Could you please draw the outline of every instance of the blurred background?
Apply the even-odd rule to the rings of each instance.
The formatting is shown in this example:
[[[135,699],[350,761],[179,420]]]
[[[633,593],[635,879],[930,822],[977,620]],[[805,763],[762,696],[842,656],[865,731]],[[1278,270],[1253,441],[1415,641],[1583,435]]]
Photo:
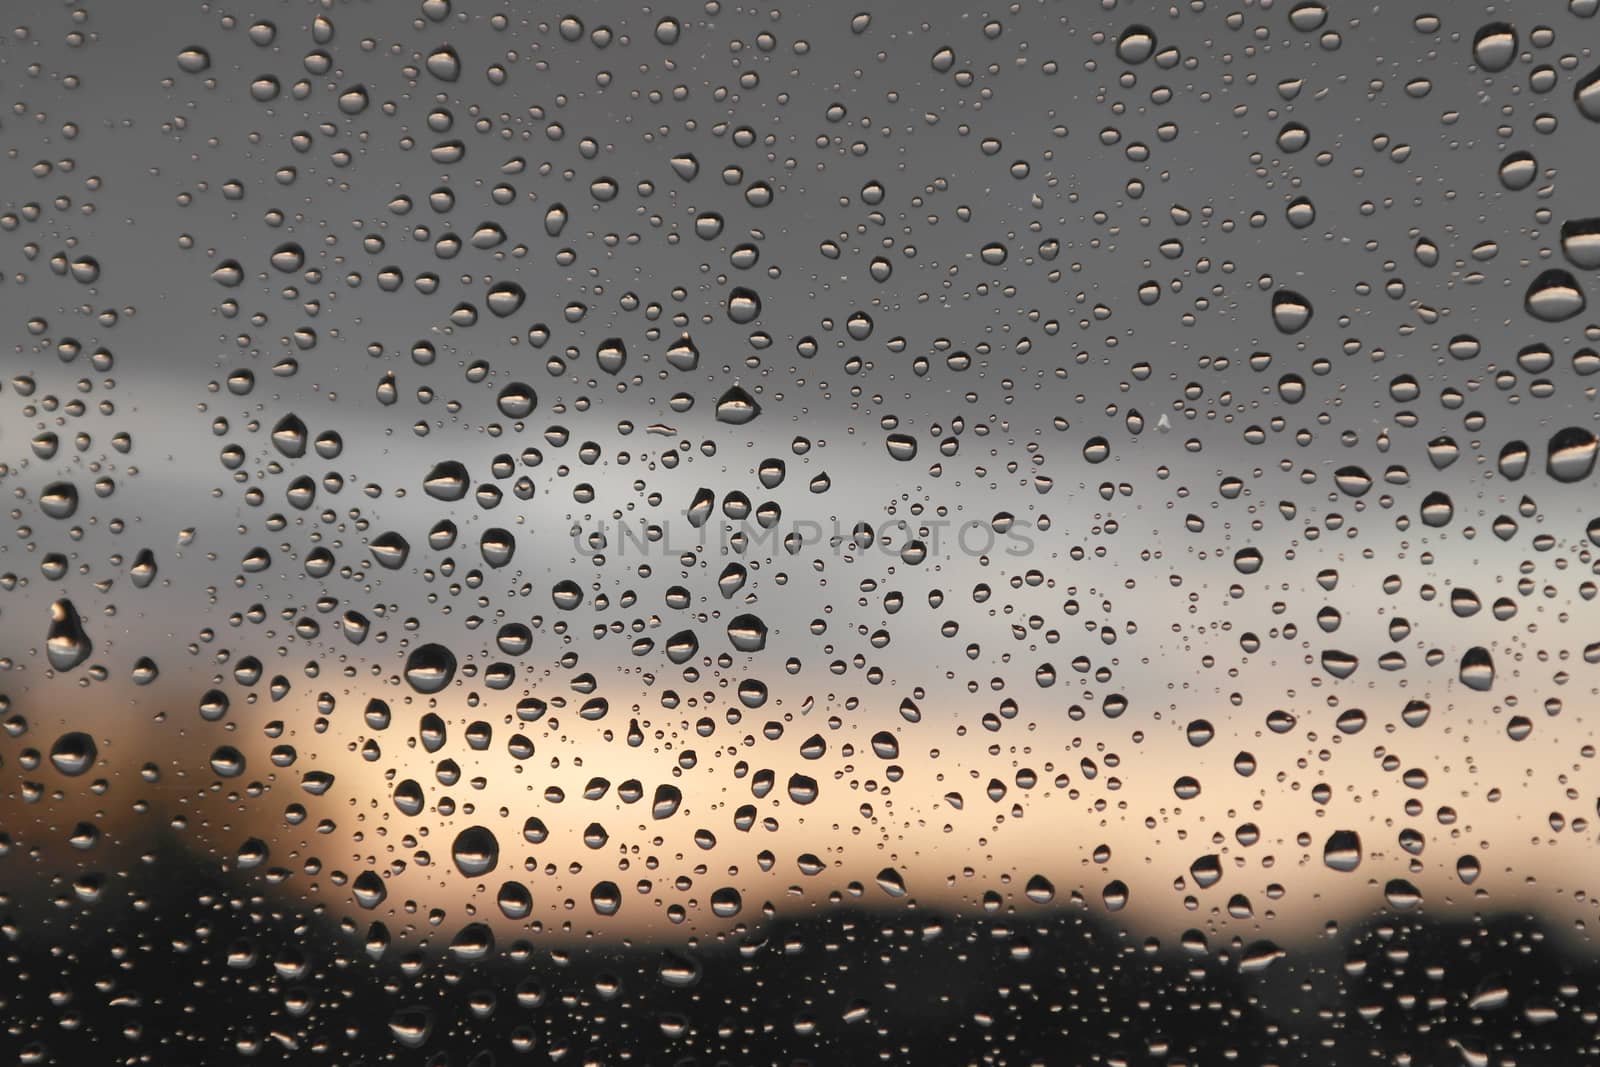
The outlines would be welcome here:
[[[429,1],[419,4],[140,5],[25,3],[5,16],[0,461],[10,526],[0,545],[0,894],[11,975],[0,994],[21,1062],[228,1062],[260,1055],[464,1062],[529,1053],[582,1062],[1552,1062],[1593,1048],[1595,570],[1593,245],[1591,4],[1534,10],[1020,4],[1001,10],[671,9]]]

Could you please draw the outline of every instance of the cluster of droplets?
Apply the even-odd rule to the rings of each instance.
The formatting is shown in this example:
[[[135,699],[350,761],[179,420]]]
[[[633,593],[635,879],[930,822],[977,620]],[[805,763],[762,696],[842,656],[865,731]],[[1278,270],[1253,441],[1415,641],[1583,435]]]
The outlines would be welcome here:
[[[1600,328],[1585,317],[1600,258],[1600,222],[1568,188],[1573,148],[1600,119],[1600,66],[1570,43],[1597,5],[1571,0],[1562,27],[1423,14],[1406,20],[1422,74],[1346,76],[1371,29],[1328,4],[1154,14],[1024,12],[885,27],[885,15],[817,16],[834,39],[816,47],[773,13],[487,14],[431,0],[379,34],[326,5],[305,24],[230,16],[156,77],[193,112],[165,128],[178,140],[209,136],[176,200],[193,225],[177,242],[214,315],[219,356],[183,354],[185,400],[200,405],[205,520],[176,517],[176,569],[153,541],[113,547],[93,566],[69,546],[161,531],[174,518],[128,463],[134,435],[84,428],[119,416],[109,334],[133,309],[81,308],[98,337],[80,340],[34,314],[17,355],[49,367],[6,384],[28,446],[5,460],[17,544],[39,573],[0,575],[28,617],[30,655],[0,649],[27,686],[28,715],[0,699],[22,801],[103,795],[139,744],[39,707],[46,694],[107,683],[120,663],[173,750],[137,753],[139,782],[230,879],[337,921],[369,961],[485,966],[535,940],[630,939],[661,924],[682,938],[753,945],[785,916],[833,905],[995,917],[995,935],[1035,916],[1087,912],[1244,976],[1284,968],[1320,899],[1390,917],[1490,906],[1515,868],[1492,813],[1525,778],[1562,807],[1536,814],[1540,848],[1590,833],[1580,779],[1595,751],[1566,708],[1600,653],[1581,621],[1599,589],[1600,525],[1587,498],[1600,443],[1591,426]],[[51,272],[15,281],[101,297],[117,263],[54,220],[76,206],[67,192],[0,213],[0,229]],[[1505,100],[1492,118],[1446,109],[1439,146],[1399,134],[1440,100]],[[406,1006],[386,1026],[402,1048],[431,1045],[434,1011]],[[675,957],[654,975],[667,988],[694,988],[701,965]],[[1225,100],[1241,147],[1196,127]],[[71,848],[94,854],[99,816],[73,821]],[[1505,1002],[1503,984],[1486,983],[1473,1010]],[[34,166],[41,181],[75,172],[61,160]],[[74,891],[96,900],[103,875],[89,871]]]

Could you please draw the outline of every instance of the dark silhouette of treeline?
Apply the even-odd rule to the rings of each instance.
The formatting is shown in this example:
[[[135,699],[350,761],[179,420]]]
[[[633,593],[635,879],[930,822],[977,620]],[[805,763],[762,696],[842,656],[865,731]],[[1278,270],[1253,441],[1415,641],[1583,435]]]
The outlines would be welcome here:
[[[174,848],[92,883],[60,881],[54,898],[5,896],[2,1062],[75,1065],[309,1063],[474,1067],[551,1062],[580,1065],[1151,1064],[1600,1063],[1600,961],[1556,942],[1532,918],[1498,914],[1473,923],[1384,913],[1308,947],[1286,951],[1214,937],[1155,944],[1091,912],[1031,906],[979,916],[939,915],[903,901],[890,910],[821,905],[811,917],[775,919],[740,934],[699,944],[619,945],[612,940],[488,939],[453,915],[433,929],[419,912],[410,931],[382,930],[320,914],[313,900],[299,914]],[[4,858],[8,886],[27,868]]]

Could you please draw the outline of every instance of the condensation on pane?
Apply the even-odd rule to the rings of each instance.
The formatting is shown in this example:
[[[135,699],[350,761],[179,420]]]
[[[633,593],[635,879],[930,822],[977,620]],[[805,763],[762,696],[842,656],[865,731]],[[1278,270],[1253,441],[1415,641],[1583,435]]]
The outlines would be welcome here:
[[[1130,4],[654,6],[454,0],[187,5],[20,0],[0,14],[0,490],[0,918],[6,1051],[21,1063],[741,1063],[1581,1063],[1596,1056],[1596,615],[1600,220],[1593,179],[1600,106],[1593,0],[1536,5]]]

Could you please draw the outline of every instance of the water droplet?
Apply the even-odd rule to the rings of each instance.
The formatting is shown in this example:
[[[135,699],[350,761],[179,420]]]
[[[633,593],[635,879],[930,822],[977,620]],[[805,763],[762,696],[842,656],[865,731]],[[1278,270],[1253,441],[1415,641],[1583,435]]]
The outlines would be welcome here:
[[[1507,22],[1491,22],[1480,27],[1475,33],[1472,44],[1472,55],[1478,66],[1486,72],[1497,73],[1508,68],[1515,59],[1518,46],[1517,31]]]
[[[1129,26],[1120,34],[1116,44],[1116,54],[1121,61],[1130,65],[1140,65],[1154,54],[1157,44],[1154,32],[1146,26],[1135,24]]]
[[[1560,268],[1551,268],[1542,272],[1530,283],[1525,296],[1525,309],[1533,317],[1543,322],[1553,323],[1567,320],[1583,312],[1586,307],[1586,298],[1576,278],[1569,272]]]
[[[1385,899],[1390,907],[1399,911],[1415,910],[1422,902],[1422,896],[1419,890],[1409,881],[1402,879],[1393,879],[1386,883],[1384,890]]]
[[[46,634],[46,654],[51,667],[58,672],[69,671],[81,664],[93,653],[92,645],[82,625],[76,608],[69,599],[60,599],[51,604],[50,613],[51,620]]]
[[[451,847],[451,857],[457,869],[466,877],[478,878],[497,868],[499,864],[499,846],[495,835],[486,827],[475,825],[461,830],[456,836]]]
[[[209,51],[201,46],[195,45],[184,49],[177,55],[177,62],[180,70],[188,74],[198,74],[210,68],[211,64],[211,57]]]
[[[886,447],[891,458],[902,462],[914,459],[917,453],[917,443],[915,438],[907,434],[897,433],[890,433],[886,439]]]
[[[593,886],[590,893],[590,902],[595,913],[603,917],[615,916],[620,910],[622,905],[621,891],[614,882],[602,881]]]
[[[1313,316],[1312,304],[1303,296],[1293,290],[1279,289],[1272,294],[1271,311],[1274,324],[1281,334],[1292,335],[1307,327]]]
[[[1600,122],[1600,66],[1597,66],[1579,79],[1574,86],[1574,101],[1580,114],[1590,121]]]
[[[416,692],[426,695],[440,692],[448,686],[455,675],[457,664],[455,655],[445,646],[433,642],[416,647],[408,656],[405,668],[405,679]]]
[[[1563,254],[1573,266],[1586,271],[1600,270],[1600,216],[1567,220],[1561,227],[1561,245]]]
[[[715,416],[717,421],[731,425],[740,426],[750,423],[761,414],[761,406],[751,395],[739,386],[732,386],[723,393],[716,403]]]
[[[51,746],[49,756],[51,764],[61,775],[68,777],[77,777],[91,769],[97,758],[98,751],[94,740],[86,733],[75,731],[61,734]]]
[[[1362,844],[1359,834],[1352,830],[1339,830],[1330,834],[1325,843],[1323,853],[1323,863],[1330,869],[1346,873],[1356,870],[1362,859]]]
[[[1459,677],[1462,684],[1475,691],[1488,691],[1493,687],[1495,679],[1495,668],[1491,653],[1484,646],[1475,646],[1465,652],[1460,662]]]
[[[1547,448],[1547,473],[1554,481],[1571,484],[1586,479],[1593,471],[1600,442],[1594,433],[1580,427],[1567,427],[1558,431],[1550,438]]]
[[[79,496],[77,488],[71,482],[59,481],[48,484],[41,490],[38,498],[40,509],[47,517],[58,520],[63,520],[73,517],[79,506]]]

